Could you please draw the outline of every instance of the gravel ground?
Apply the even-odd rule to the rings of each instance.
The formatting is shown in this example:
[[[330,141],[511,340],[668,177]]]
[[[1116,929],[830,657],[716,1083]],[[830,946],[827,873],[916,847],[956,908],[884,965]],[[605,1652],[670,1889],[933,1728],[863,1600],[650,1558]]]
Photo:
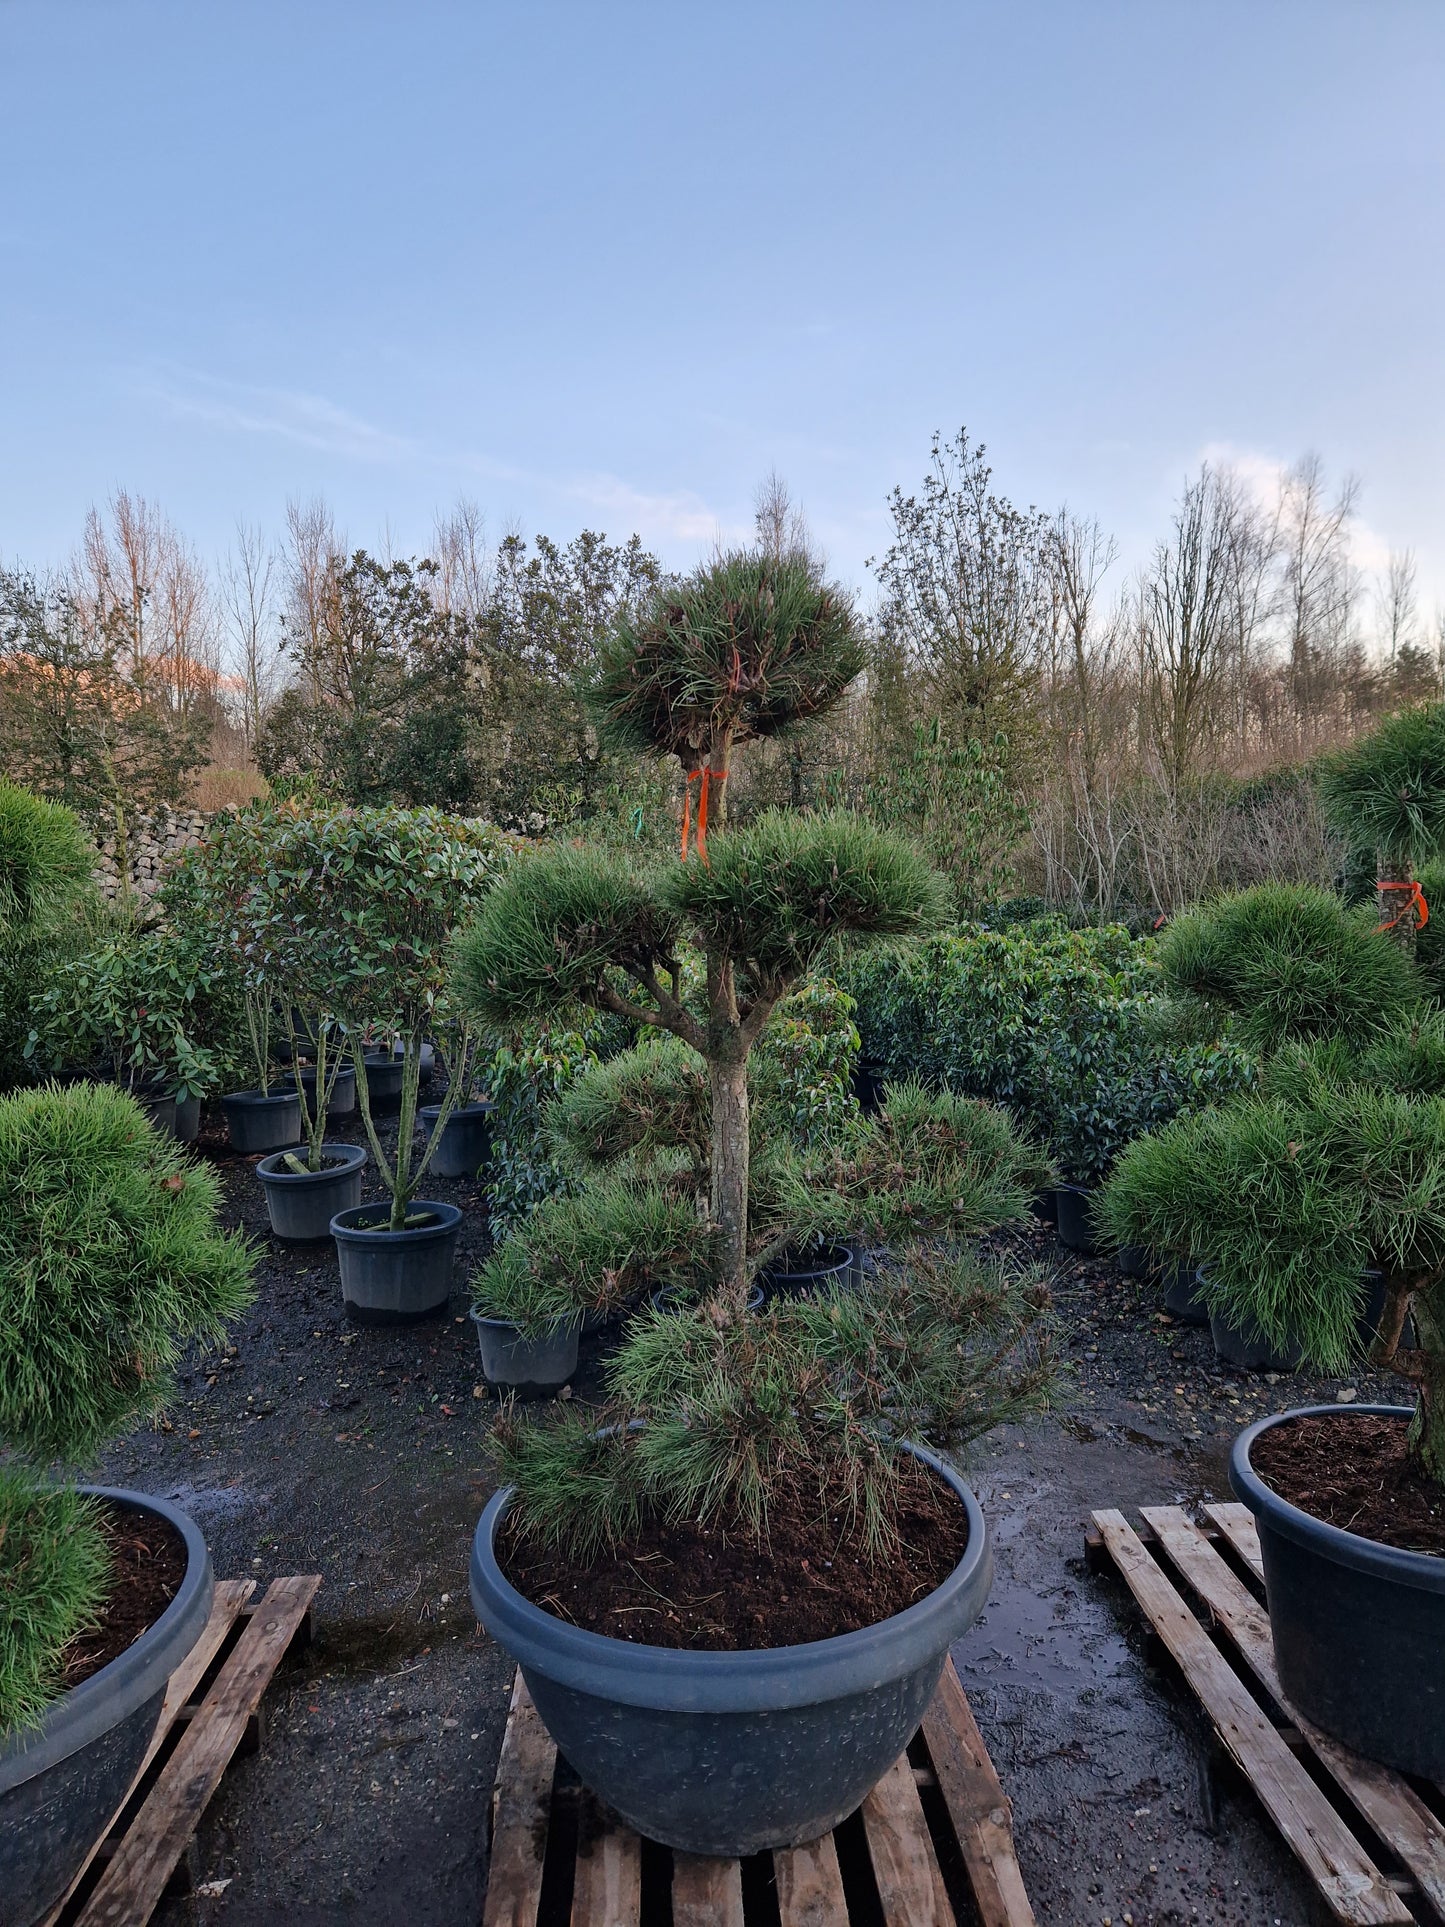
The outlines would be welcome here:
[[[232,1766],[202,1825],[194,1862],[213,1896],[166,1902],[158,1921],[305,1927],[445,1927],[479,1918],[486,1873],[486,1815],[513,1669],[475,1624],[466,1588],[470,1536],[490,1489],[480,1451],[491,1413],[466,1312],[466,1279],[487,1247],[483,1196],[470,1181],[428,1183],[427,1191],[464,1207],[463,1239],[448,1316],[411,1329],[354,1329],[344,1317],[332,1248],[281,1248],[271,1237],[251,1161],[229,1157],[209,1120],[202,1148],[223,1174],[229,1217],[263,1245],[257,1302],[222,1351],[191,1357],[165,1423],[126,1438],[105,1456],[105,1478],[178,1498],[205,1529],[218,1576],[321,1572],[314,1644],[272,1685],[265,1750]],[[1399,1382],[1244,1379],[1217,1368],[1207,1332],[1173,1325],[1106,1261],[1069,1259],[1040,1225],[1001,1240],[1058,1263],[1057,1288],[1072,1369],[1055,1416],[1028,1428],[1003,1427],[976,1446],[969,1468],[995,1535],[997,1575],[987,1615],[955,1651],[961,1675],[1013,1806],[1023,1869],[1040,1922],[1302,1927],[1319,1919],[1312,1894],[1245,1787],[1203,1773],[1208,1753],[1187,1698],[1154,1654],[1123,1587],[1085,1572],[1081,1548],[1089,1509],[1227,1497],[1226,1457],[1232,1436],[1255,1416],[1315,1398],[1400,1396]],[[585,1359],[579,1390],[596,1384],[596,1354]]]

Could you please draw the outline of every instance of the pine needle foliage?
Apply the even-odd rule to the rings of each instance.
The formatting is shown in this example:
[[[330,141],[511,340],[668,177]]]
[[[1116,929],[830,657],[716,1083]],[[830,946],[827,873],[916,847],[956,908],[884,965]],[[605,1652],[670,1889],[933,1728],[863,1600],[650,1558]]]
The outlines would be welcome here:
[[[1226,897],[1175,920],[1160,937],[1159,957],[1168,985],[1233,1015],[1235,1034],[1247,1048],[1268,1052],[1291,1040],[1330,1036],[1359,1043],[1409,1010],[1419,999],[1418,985],[1407,956],[1376,927],[1373,911],[1347,908],[1331,893],[1306,886],[1267,884]]]
[[[709,1154],[709,1094],[705,1062],[677,1038],[660,1037],[586,1069],[559,1098],[551,1117],[559,1148],[568,1161],[584,1171],[604,1170],[626,1157],[645,1164],[683,1152],[692,1166],[706,1171]]]
[[[844,811],[807,815],[769,810],[745,829],[712,839],[709,864],[674,865],[665,879],[666,901],[709,953],[735,962],[764,994],[773,995],[811,970],[836,936],[846,932],[851,949],[884,938],[922,935],[950,921],[952,905],[947,883],[914,845],[878,830],[866,818]]]
[[[189,1161],[176,1141],[155,1132],[132,1099],[108,1085],[44,1086],[0,1098],[0,1192],[7,1202],[0,1218],[0,1439],[38,1462],[85,1460],[107,1439],[160,1406],[185,1343],[218,1337],[249,1301],[253,1257],[240,1237],[218,1232],[219,1183],[209,1167]]]
[[[702,752],[725,737],[731,745],[777,735],[834,705],[865,665],[865,652],[850,600],[842,589],[824,582],[815,564],[801,554],[732,551],[719,556],[683,580],[666,582],[620,619],[602,646],[596,678],[586,695],[602,745],[626,753],[674,753],[690,768]]]
[[[78,819],[67,809],[44,801],[12,783],[0,781],[0,940],[44,934],[66,915],[90,886],[96,859]]]
[[[581,1558],[627,1537],[646,1513],[718,1524],[763,1539],[771,1497],[781,1486],[817,1489],[820,1505],[842,1486],[868,1551],[883,1557],[896,1543],[894,1498],[904,1435],[957,1451],[995,1425],[1040,1409],[1056,1376],[1048,1289],[1037,1271],[1015,1272],[994,1258],[924,1254],[863,1289],[774,1302],[762,1316],[734,1322],[708,1301],[686,1314],[651,1312],[635,1321],[609,1373],[609,1425],[566,1415],[545,1423],[499,1425],[492,1440],[501,1476],[517,1487],[514,1514],[521,1530]]]
[[[38,1726],[46,1709],[61,1689],[65,1647],[97,1621],[97,1603],[104,1595],[110,1562],[96,1502],[70,1488],[39,1483],[19,1466],[0,1462],[0,1737],[22,1733]]]
[[[478,1272],[473,1286],[474,1308],[483,1316],[509,1320],[530,1336],[579,1317],[583,1310],[614,1312],[650,1289],[671,1284],[698,1286],[707,1279],[707,1232],[686,1189],[606,1173],[594,1179],[581,1194],[555,1196],[543,1202]]]
[[[1017,1133],[1007,1113],[984,1101],[927,1090],[913,1081],[889,1086],[884,1107],[811,1157],[786,1160],[777,1176],[780,1216],[836,1241],[861,1234],[874,1243],[891,1245],[926,1236],[968,1237],[1027,1215],[1032,1194],[1049,1176],[1047,1161]]]
[[[1445,850],[1445,704],[1433,704],[1396,714],[1365,737],[1326,760],[1318,776],[1319,795],[1329,824],[1354,845],[1364,844],[1390,862],[1416,867]]]

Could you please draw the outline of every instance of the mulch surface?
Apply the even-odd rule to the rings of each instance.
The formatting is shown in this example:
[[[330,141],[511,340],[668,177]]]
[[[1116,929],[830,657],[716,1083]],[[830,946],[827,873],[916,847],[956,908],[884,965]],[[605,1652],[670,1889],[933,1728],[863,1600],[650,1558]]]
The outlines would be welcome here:
[[[841,1495],[821,1495],[808,1480],[779,1493],[769,1511],[766,1537],[760,1545],[746,1528],[655,1521],[636,1539],[585,1564],[525,1541],[504,1525],[498,1539],[498,1560],[511,1583],[535,1604],[580,1628],[641,1644],[691,1650],[734,1650],[784,1647],[860,1630],[905,1610],[941,1584],[959,1563],[967,1543],[967,1518],[953,1493],[930,1473],[910,1465],[901,1475],[896,1523],[901,1543],[870,1561]]]
[[[136,1507],[104,1502],[102,1527],[112,1559],[112,1586],[98,1625],[72,1641],[66,1656],[64,1683],[67,1688],[77,1686],[121,1654],[160,1617],[180,1589],[188,1563],[183,1539],[168,1522]]]
[[[1375,1414],[1311,1417],[1271,1429],[1251,1448],[1251,1464],[1278,1495],[1320,1521],[1394,1548],[1445,1555],[1445,1491],[1408,1452],[1408,1422]]]

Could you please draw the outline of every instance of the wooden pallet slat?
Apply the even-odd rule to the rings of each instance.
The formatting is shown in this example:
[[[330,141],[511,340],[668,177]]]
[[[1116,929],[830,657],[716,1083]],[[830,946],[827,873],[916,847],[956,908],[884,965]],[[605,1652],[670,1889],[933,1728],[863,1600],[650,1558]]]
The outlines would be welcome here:
[[[1264,1571],[1256,1521],[1249,1509],[1238,1502],[1215,1502],[1204,1505],[1205,1512],[1259,1581],[1264,1582]]]
[[[584,1794],[584,1839],[579,1845],[574,1881],[572,1921],[589,1927],[638,1927],[641,1905],[641,1843],[639,1837],[592,1797]]]
[[[773,1858],[781,1927],[828,1927],[847,1920],[847,1902],[832,1834],[807,1845],[775,1852]]]
[[[743,1903],[740,1863],[734,1859],[709,1858],[677,1852],[673,1857],[672,1901],[673,1927],[743,1927]]]
[[[937,1694],[923,1718],[922,1730],[939,1786],[967,1867],[981,1927],[1035,1927],[1035,1917],[1026,1892],[1014,1845],[1011,1806],[1001,1786],[951,1658],[945,1663]]]
[[[247,1722],[303,1620],[320,1585],[319,1575],[274,1580],[226,1660],[205,1702],[204,1716],[191,1721],[160,1773],[142,1809],[122,1839],[80,1915],[77,1927],[131,1927],[148,1919],[221,1778]]]
[[[556,1749],[540,1719],[519,1669],[516,1674],[493,1795],[490,1869],[483,1916],[483,1927],[535,1927],[542,1883],[547,1827],[556,1763]]]
[[[1290,1848],[1305,1867],[1336,1918],[1352,1927],[1411,1927],[1414,1918],[1260,1708],[1118,1509],[1095,1510],[1092,1517],[1118,1570],[1205,1709],[1223,1745],[1243,1771]]]
[[[879,1897],[888,1927],[952,1927],[953,1914],[940,1873],[913,1774],[905,1756],[900,1756],[864,1801],[861,1809]]]

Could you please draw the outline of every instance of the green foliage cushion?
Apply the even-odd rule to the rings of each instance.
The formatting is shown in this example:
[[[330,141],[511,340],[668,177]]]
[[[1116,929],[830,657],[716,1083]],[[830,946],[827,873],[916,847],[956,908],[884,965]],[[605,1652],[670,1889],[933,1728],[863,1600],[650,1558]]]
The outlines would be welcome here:
[[[78,819],[69,810],[45,801],[8,782],[0,781],[0,939],[52,930],[89,886],[97,858]]]
[[[132,1100],[111,1086],[46,1086],[0,1099],[0,1307],[0,1440],[37,1460],[81,1460],[163,1401],[183,1345],[194,1339],[215,1339],[249,1301],[253,1258],[240,1237],[217,1230],[219,1183],[210,1168],[189,1161],[176,1142],[155,1132]]]
[[[454,990],[463,1006],[484,1021],[506,1024],[563,1012],[590,998],[603,983],[609,970],[670,953],[680,931],[676,912],[660,898],[652,873],[633,871],[619,855],[585,847],[560,846],[526,857],[492,895],[455,947]]]
[[[704,565],[686,579],[665,582],[619,619],[602,643],[588,702],[603,743],[621,751],[675,752],[691,769],[719,725],[731,730],[735,743],[771,736],[832,706],[864,667],[864,652],[850,604],[841,591],[824,584],[806,556],[734,551]]]
[[[1306,886],[1268,884],[1231,895],[1174,921],[1159,940],[1160,962],[1169,985],[1231,1013],[1243,1042],[1259,1051],[1272,1051],[1289,1041],[1329,1035],[1359,1042],[1406,1011],[1418,1000],[1418,987],[1407,958],[1389,937],[1377,930],[1372,909],[1347,909],[1333,894]]]
[[[698,932],[704,945],[729,956],[764,988],[808,973],[834,937],[846,935],[855,944],[887,937],[925,934],[949,920],[952,911],[948,885],[915,846],[877,829],[864,818],[843,811],[811,815],[769,810],[748,827],[711,840],[708,863],[678,865],[665,875],[664,894],[683,926]]]
[[[1396,714],[1346,749],[1325,760],[1318,778],[1320,797],[1330,823],[1351,842],[1381,853],[1387,862],[1417,866],[1439,856],[1445,843],[1445,705],[1437,703]]]
[[[42,1485],[16,1465],[0,1462],[0,1738],[35,1727],[61,1688],[64,1651],[72,1640],[95,1623],[109,1572],[109,1558],[95,1502],[68,1488]]]

